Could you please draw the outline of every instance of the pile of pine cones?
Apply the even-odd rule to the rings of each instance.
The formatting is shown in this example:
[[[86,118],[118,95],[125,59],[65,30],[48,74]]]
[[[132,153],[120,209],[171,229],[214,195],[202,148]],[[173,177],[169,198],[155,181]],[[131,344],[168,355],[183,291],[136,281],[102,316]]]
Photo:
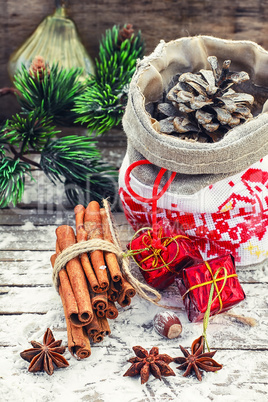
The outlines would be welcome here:
[[[209,142],[217,142],[224,136],[227,131],[253,118],[251,111],[254,101],[254,97],[247,93],[236,92],[232,87],[249,80],[249,75],[245,72],[237,72],[233,73],[228,70],[232,61],[228,60],[223,62],[222,69],[219,69],[217,57],[211,55],[208,60],[212,70],[202,70],[194,74],[190,72],[184,73],[179,76],[178,81],[175,86],[171,88],[164,98],[164,102],[157,105],[157,113],[156,118],[159,122],[159,128],[162,133],[174,135],[182,139],[190,141]]]

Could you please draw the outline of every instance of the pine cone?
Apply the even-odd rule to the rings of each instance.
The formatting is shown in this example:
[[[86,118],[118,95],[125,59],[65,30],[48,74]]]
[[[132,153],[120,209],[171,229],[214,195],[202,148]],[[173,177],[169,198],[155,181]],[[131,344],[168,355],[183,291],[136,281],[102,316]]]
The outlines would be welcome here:
[[[48,66],[48,64],[46,64],[44,58],[41,56],[36,56],[33,60],[31,65],[29,69],[29,73],[31,76],[33,78],[41,82],[43,81],[45,72],[49,77],[50,73],[50,70]]]
[[[131,24],[125,24],[124,27],[120,29],[118,36],[118,43],[119,47],[126,39],[131,39],[131,38],[134,33],[133,25]]]
[[[238,85],[243,82],[249,80],[249,76],[246,72],[230,73],[229,69],[231,62],[229,59],[223,62],[223,66],[220,72],[216,56],[209,56],[208,61],[211,66],[212,70],[201,70],[195,74],[190,72],[184,73],[179,76],[178,83],[167,93],[167,98],[172,104],[163,103],[158,105],[158,111],[168,117],[160,122],[160,128],[161,132],[179,134],[181,138],[204,142],[219,141],[227,131],[236,126],[252,118],[251,107],[254,101],[254,97],[249,94],[236,92],[231,88],[234,84]]]

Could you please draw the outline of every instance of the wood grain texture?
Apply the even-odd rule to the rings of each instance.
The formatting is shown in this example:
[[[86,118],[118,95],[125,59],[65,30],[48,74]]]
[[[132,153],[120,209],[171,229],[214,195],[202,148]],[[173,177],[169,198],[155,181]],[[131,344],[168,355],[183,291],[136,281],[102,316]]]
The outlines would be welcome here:
[[[250,40],[254,41],[268,49],[267,21],[268,17],[268,0],[222,0],[218,2],[211,0],[157,0],[151,1],[143,0],[135,2],[128,0],[111,0],[91,1],[83,0],[76,2],[69,0],[69,14],[77,25],[81,39],[89,53],[93,58],[97,56],[100,37],[106,30],[116,24],[132,23],[137,30],[141,30],[146,43],[146,54],[150,53],[161,40],[169,41],[180,37],[203,34],[217,36],[222,38]],[[0,24],[1,28],[0,43],[0,88],[10,84],[7,72],[7,62],[12,52],[16,50],[31,34],[44,17],[52,13],[54,9],[54,0],[42,2],[36,0],[21,2],[14,0],[0,0]],[[9,96],[0,99],[0,118],[11,111],[16,110],[16,102]]]

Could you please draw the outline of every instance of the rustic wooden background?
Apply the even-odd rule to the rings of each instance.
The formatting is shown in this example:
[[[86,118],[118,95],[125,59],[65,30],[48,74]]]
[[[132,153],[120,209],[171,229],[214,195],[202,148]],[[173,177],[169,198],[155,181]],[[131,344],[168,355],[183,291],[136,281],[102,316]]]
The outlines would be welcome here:
[[[146,42],[146,54],[150,53],[162,38],[166,41],[185,36],[201,34],[213,35],[224,38],[253,40],[268,50],[268,0],[223,0],[219,1],[207,0],[155,0],[151,1],[143,0],[138,1],[126,0],[83,0],[77,1],[69,0],[69,15],[76,22],[82,41],[93,58],[97,56],[99,39],[106,29],[110,28],[115,24],[132,23],[137,30],[141,30]],[[10,84],[7,69],[7,63],[11,53],[15,50],[28,38],[44,17],[53,12],[55,0],[33,0],[29,1],[7,0],[0,0],[0,88]],[[17,108],[15,99],[11,96],[0,97],[0,118],[14,112]]]

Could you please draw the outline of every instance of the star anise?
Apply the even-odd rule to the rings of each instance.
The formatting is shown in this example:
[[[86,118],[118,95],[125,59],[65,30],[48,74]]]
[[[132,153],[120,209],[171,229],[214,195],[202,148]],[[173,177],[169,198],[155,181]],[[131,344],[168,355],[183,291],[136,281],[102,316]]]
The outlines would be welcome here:
[[[131,376],[141,375],[141,384],[148,382],[150,371],[153,375],[153,376],[161,380],[161,376],[175,376],[174,371],[169,367],[169,363],[173,361],[173,360],[169,355],[165,354],[159,354],[159,350],[157,347],[153,347],[149,352],[140,346],[134,346],[133,349],[136,357],[131,358],[127,361],[133,364],[130,367],[123,376]]]
[[[215,372],[221,369],[222,365],[217,363],[216,361],[212,359],[216,351],[211,352],[203,353],[204,339],[202,335],[192,343],[191,350],[191,354],[185,349],[180,345],[180,348],[183,353],[185,357],[179,357],[173,358],[173,361],[180,364],[177,368],[181,370],[187,369],[183,375],[185,377],[191,374],[192,371],[194,371],[199,381],[201,381],[202,377],[200,369],[208,372],[209,371]]]
[[[44,335],[43,341],[43,345],[35,341],[31,341],[33,348],[24,351],[19,354],[25,360],[29,361],[30,365],[28,369],[31,372],[46,371],[48,375],[52,375],[54,371],[54,367],[63,368],[69,366],[68,362],[62,355],[65,351],[66,348],[64,346],[60,346],[62,342],[62,340],[55,341],[52,331],[48,328]]]

